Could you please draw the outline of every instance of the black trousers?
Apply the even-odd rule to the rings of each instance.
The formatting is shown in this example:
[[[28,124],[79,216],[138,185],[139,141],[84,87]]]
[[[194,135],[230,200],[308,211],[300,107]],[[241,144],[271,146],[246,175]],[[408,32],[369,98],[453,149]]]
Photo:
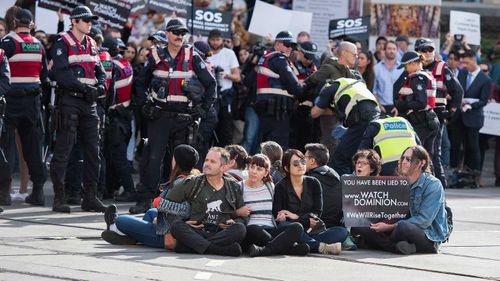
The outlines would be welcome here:
[[[298,150],[305,151],[305,145],[309,143],[315,143],[319,142],[320,134],[320,128],[318,119],[313,119],[310,114],[311,110],[311,107],[300,105],[293,113],[291,117],[290,127],[290,147]]]
[[[434,140],[434,153],[431,155],[433,164],[434,174],[441,182],[443,187],[446,188],[447,184],[447,182],[446,178],[441,159],[442,151],[442,147],[441,143],[442,143],[444,129],[446,125],[444,123],[440,123],[440,125]]]
[[[56,144],[55,143],[54,154],[50,166],[50,174],[54,187],[62,187],[65,176],[69,158],[77,137],[80,137],[83,154],[83,187],[86,188],[97,186],[100,160],[99,153],[99,118],[96,111],[96,103],[91,104],[80,98],[62,95],[59,102],[58,107],[60,111],[60,125],[57,131]]]
[[[287,250],[291,249],[295,242],[298,242],[304,230],[300,223],[292,223],[287,225],[273,228],[256,225],[251,225],[247,226],[247,232],[244,244],[247,247],[252,244],[263,247],[264,246],[270,248],[272,254],[283,254],[287,252]]]
[[[451,147],[450,152],[450,166],[453,168],[458,168],[460,164],[462,157],[465,156],[464,164],[468,166],[471,170],[480,170],[480,163],[481,161],[479,143],[479,128],[475,128],[465,127],[460,120],[452,125],[448,126],[448,131],[450,139],[450,143]],[[463,144],[463,155],[462,154],[461,150]]]
[[[281,145],[284,151],[289,148],[290,124],[290,118],[288,114],[278,121],[277,117],[259,114],[259,122],[260,138],[262,142],[267,141],[274,141]]]
[[[201,171],[202,169],[204,160],[208,152],[213,143],[213,134],[218,122],[217,112],[213,106],[207,113],[206,118],[202,119],[199,128],[197,141],[194,145],[199,154],[199,158],[200,160],[195,167]]]
[[[233,116],[231,112],[230,104],[228,105],[219,98],[215,104],[215,108],[217,112],[218,122],[215,129],[218,139],[217,146],[224,147],[233,143],[232,141],[234,129]]]
[[[183,221],[176,221],[171,227],[171,232],[173,236],[177,241],[175,252],[180,253],[194,253],[203,254],[208,248],[211,243],[213,243],[219,246],[227,246],[236,243],[240,243],[244,240],[246,233],[246,228],[244,224],[240,223],[231,224],[226,229],[213,232],[209,232],[204,229],[196,229],[189,225]]]
[[[415,225],[401,220],[392,232],[376,232],[367,227],[355,227],[351,228],[351,234],[354,236],[361,236],[369,247],[381,250],[395,253],[399,253],[395,247],[398,241],[406,241],[415,244],[417,252],[422,253],[437,253],[438,249],[438,244],[428,239],[422,229]]]
[[[14,96],[6,95],[6,106],[0,146],[4,155],[0,156],[2,164],[0,166],[2,181],[4,186],[0,186],[3,189],[7,188],[7,193],[10,186],[10,175],[13,169],[13,165],[15,156],[15,130],[17,129],[21,142],[23,155],[28,167],[30,178],[34,185],[43,186],[46,180],[46,168],[42,158],[41,144],[42,136],[39,127],[41,112],[40,96]]]
[[[77,140],[72,149],[69,159],[64,182],[66,194],[71,196],[75,196],[80,195],[82,189],[83,173],[83,153],[81,145],[81,141],[77,136]]]
[[[424,124],[416,124],[412,123],[412,127],[413,126],[415,131],[421,142],[421,144],[426,150],[431,157],[432,159],[435,151],[434,149],[435,139],[437,134],[437,130],[431,130]]]
[[[331,159],[329,166],[336,170],[339,175],[348,174],[352,173],[353,169],[352,158],[357,151],[363,135],[365,130],[369,124],[369,122],[360,122],[350,126],[342,137]]]

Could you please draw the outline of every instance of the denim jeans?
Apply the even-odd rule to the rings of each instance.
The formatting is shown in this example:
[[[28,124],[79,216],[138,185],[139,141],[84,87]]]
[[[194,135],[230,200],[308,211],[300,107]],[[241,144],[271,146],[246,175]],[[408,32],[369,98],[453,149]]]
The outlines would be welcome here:
[[[245,110],[245,119],[244,136],[241,145],[252,155],[258,152],[259,148],[258,138],[259,128],[259,118],[253,106],[247,106]]]
[[[164,235],[156,235],[156,224],[152,221],[157,217],[158,213],[157,208],[152,208],[147,211],[144,215],[142,220],[134,216],[126,215],[119,216],[116,221],[116,225],[119,230],[128,236],[145,245],[146,246],[157,248],[164,248]]]
[[[328,244],[336,243],[338,242],[342,242],[348,237],[349,233],[345,227],[335,226],[337,227],[331,227],[320,233],[312,235],[308,234],[304,231],[298,242],[303,242],[309,245],[311,253],[318,253],[319,246],[321,242]],[[279,226],[287,225],[293,222],[289,221],[286,221],[279,223]]]

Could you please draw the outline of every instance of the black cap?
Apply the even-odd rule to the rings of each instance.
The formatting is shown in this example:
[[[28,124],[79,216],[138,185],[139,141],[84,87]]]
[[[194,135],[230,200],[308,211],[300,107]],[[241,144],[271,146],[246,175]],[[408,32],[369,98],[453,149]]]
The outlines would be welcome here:
[[[296,41],[292,33],[288,31],[282,31],[278,33],[275,38],[275,41],[286,42],[287,42],[291,43],[296,44]]]
[[[168,40],[167,39],[165,32],[161,30],[160,30],[151,34],[148,38],[148,40],[154,41],[153,40],[159,41],[163,43],[167,43]]]
[[[209,33],[208,38],[222,38],[222,32],[218,29],[212,29]]]
[[[397,36],[396,41],[397,42],[406,42],[407,44],[411,44],[411,43],[408,36],[403,36],[404,35],[400,36]]]
[[[208,44],[206,42],[202,41],[197,41],[193,43],[195,49],[194,50],[198,52],[202,57],[208,57],[211,55],[210,52],[210,48]]]
[[[108,36],[107,36],[104,41],[102,45],[102,48],[107,51],[119,49],[126,49],[126,46],[123,41],[119,38],[115,38]]]
[[[183,22],[176,18],[172,18],[167,24],[166,27],[166,31],[168,31],[183,30],[187,32],[189,31]]]
[[[99,34],[103,34],[101,29],[93,25],[91,28],[89,35],[91,38],[95,39],[95,37]]]
[[[184,144],[182,144],[175,147],[173,154],[176,164],[180,169],[182,171],[189,171],[194,168],[194,167],[197,163],[199,159],[199,155],[197,151],[192,146]]]
[[[424,38],[420,38],[415,41],[415,50],[417,50],[417,52],[420,48],[428,46],[433,47],[435,50],[435,46],[434,41],[430,40],[432,39]]]
[[[29,24],[33,21],[33,17],[31,12],[29,10],[25,9],[18,9],[15,15],[15,20],[25,24]]]
[[[414,61],[416,61],[420,59],[420,54],[415,51],[406,51],[402,57],[401,63],[402,64],[398,66],[398,69],[405,67],[403,66]]]
[[[93,15],[89,8],[87,6],[81,5],[76,7],[75,7],[71,13],[70,18],[71,19],[88,19],[97,20],[98,18],[97,16]]]
[[[305,41],[307,42],[299,43],[298,45],[298,49],[303,53],[304,53],[305,58],[309,60],[315,60],[317,55],[318,49],[317,45],[314,43],[310,41]]]

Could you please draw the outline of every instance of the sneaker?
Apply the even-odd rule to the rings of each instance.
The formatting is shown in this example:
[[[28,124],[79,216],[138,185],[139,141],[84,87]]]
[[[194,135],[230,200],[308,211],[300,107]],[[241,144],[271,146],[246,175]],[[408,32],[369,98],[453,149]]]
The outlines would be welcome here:
[[[342,247],[340,242],[329,244],[325,244],[327,243],[320,242],[319,248],[318,249],[318,253],[323,254],[327,254],[338,255],[341,253]]]
[[[410,243],[406,241],[400,241],[398,242],[397,242],[395,247],[396,247],[397,252],[402,254],[404,255],[408,255],[416,253],[416,245],[412,243]]]
[[[22,193],[19,192],[19,190],[14,190],[14,191],[10,193],[11,199],[13,201],[22,201],[24,202],[26,198],[29,194],[28,192]]]
[[[251,244],[248,249],[248,253],[250,257],[265,256],[270,256],[271,254],[271,252],[269,248],[265,247],[261,247],[254,244]]]
[[[357,250],[357,246],[354,241],[352,236],[350,234],[342,243],[342,250],[354,251]]]
[[[310,251],[310,247],[307,244],[303,243],[295,243],[292,247],[285,251],[284,254],[289,255],[299,256],[303,256],[307,255]]]
[[[104,230],[101,234],[102,239],[111,244],[116,245],[136,245],[136,241],[133,239],[127,236],[120,235],[117,233],[113,231],[109,230]]]
[[[115,223],[117,215],[117,209],[116,205],[112,204],[105,209],[104,214],[104,218],[107,225],[107,230],[110,230],[110,224],[111,226],[114,222]]]

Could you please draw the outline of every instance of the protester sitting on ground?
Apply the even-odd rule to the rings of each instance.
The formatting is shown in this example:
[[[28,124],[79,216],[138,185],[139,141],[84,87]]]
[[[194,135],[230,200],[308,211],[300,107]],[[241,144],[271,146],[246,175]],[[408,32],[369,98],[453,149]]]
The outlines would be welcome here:
[[[261,154],[257,154],[249,159],[248,178],[241,183],[245,205],[236,212],[244,216],[249,216],[249,221],[247,225],[247,233],[244,246],[248,246],[248,252],[250,257],[263,256],[268,256],[280,254],[301,255],[307,255],[309,252],[309,246],[304,243],[297,243],[303,234],[304,230],[301,224],[297,222],[291,223],[284,226],[278,227],[272,213],[272,209],[274,190],[274,185],[271,180],[270,173],[270,162],[267,156]]]
[[[282,161],[283,151],[281,146],[277,143],[273,141],[268,141],[261,144],[260,149],[262,154],[266,155],[269,159],[271,163],[271,168],[270,173],[273,183],[277,183],[283,179],[285,175],[282,166]]]
[[[368,228],[352,228],[351,233],[356,236],[359,235],[362,240],[368,245],[386,251],[408,255],[416,252],[423,253],[437,253],[439,248],[440,244],[447,240],[450,232],[448,228],[447,215],[445,208],[444,190],[440,181],[430,173],[430,156],[422,146],[418,145],[407,148],[401,156],[398,167],[398,175],[408,177],[410,182],[410,199],[409,206],[410,214],[409,218],[391,224],[384,222],[380,222],[373,224]]]
[[[248,178],[248,173],[246,170],[248,155],[247,151],[242,146],[233,144],[225,147],[225,149],[229,152],[230,156],[230,160],[228,165],[230,169],[226,171],[226,174],[232,176],[237,182],[244,180]]]
[[[246,233],[245,221],[246,217],[235,216],[235,211],[244,205],[242,190],[240,185],[230,177],[223,176],[223,172],[227,171],[231,155],[224,149],[219,147],[212,147],[207,154],[203,167],[203,174],[187,178],[174,186],[167,195],[167,199],[176,202],[188,201],[191,205],[191,215],[187,221],[177,221],[172,224],[171,233],[176,240],[171,247],[178,253],[188,253],[209,254],[229,256],[239,256],[242,252],[240,244],[245,237]]]
[[[371,149],[364,149],[358,151],[353,157],[353,163],[354,171],[353,175],[358,176],[378,176],[381,171],[381,162],[380,157],[377,152]]]
[[[304,155],[299,150],[293,149],[289,149],[284,153],[283,160],[283,166],[287,176],[276,185],[275,194],[273,204],[273,215],[275,216],[279,226],[297,222],[301,223],[306,231],[302,236],[300,241],[308,244],[312,253],[331,254],[340,254],[341,250],[341,244],[346,238],[348,234],[347,230],[343,227],[336,227],[326,228],[325,223],[320,219],[323,207],[322,190],[320,182],[313,177],[305,176],[306,170],[306,160]]]
[[[105,212],[105,219],[108,229],[101,233],[101,237],[110,244],[121,245],[133,245],[138,242],[150,247],[161,248],[165,248],[165,236],[169,231],[171,220],[176,216],[188,218],[190,207],[188,203],[175,203],[164,199],[168,191],[176,184],[189,175],[198,174],[199,170],[193,169],[199,159],[198,152],[192,147],[188,145],[179,145],[174,149],[172,161],[172,170],[170,178],[162,192],[157,208],[152,208],[147,211],[142,219],[129,215],[125,215],[117,216],[117,209],[116,205],[112,205],[108,206]]]

